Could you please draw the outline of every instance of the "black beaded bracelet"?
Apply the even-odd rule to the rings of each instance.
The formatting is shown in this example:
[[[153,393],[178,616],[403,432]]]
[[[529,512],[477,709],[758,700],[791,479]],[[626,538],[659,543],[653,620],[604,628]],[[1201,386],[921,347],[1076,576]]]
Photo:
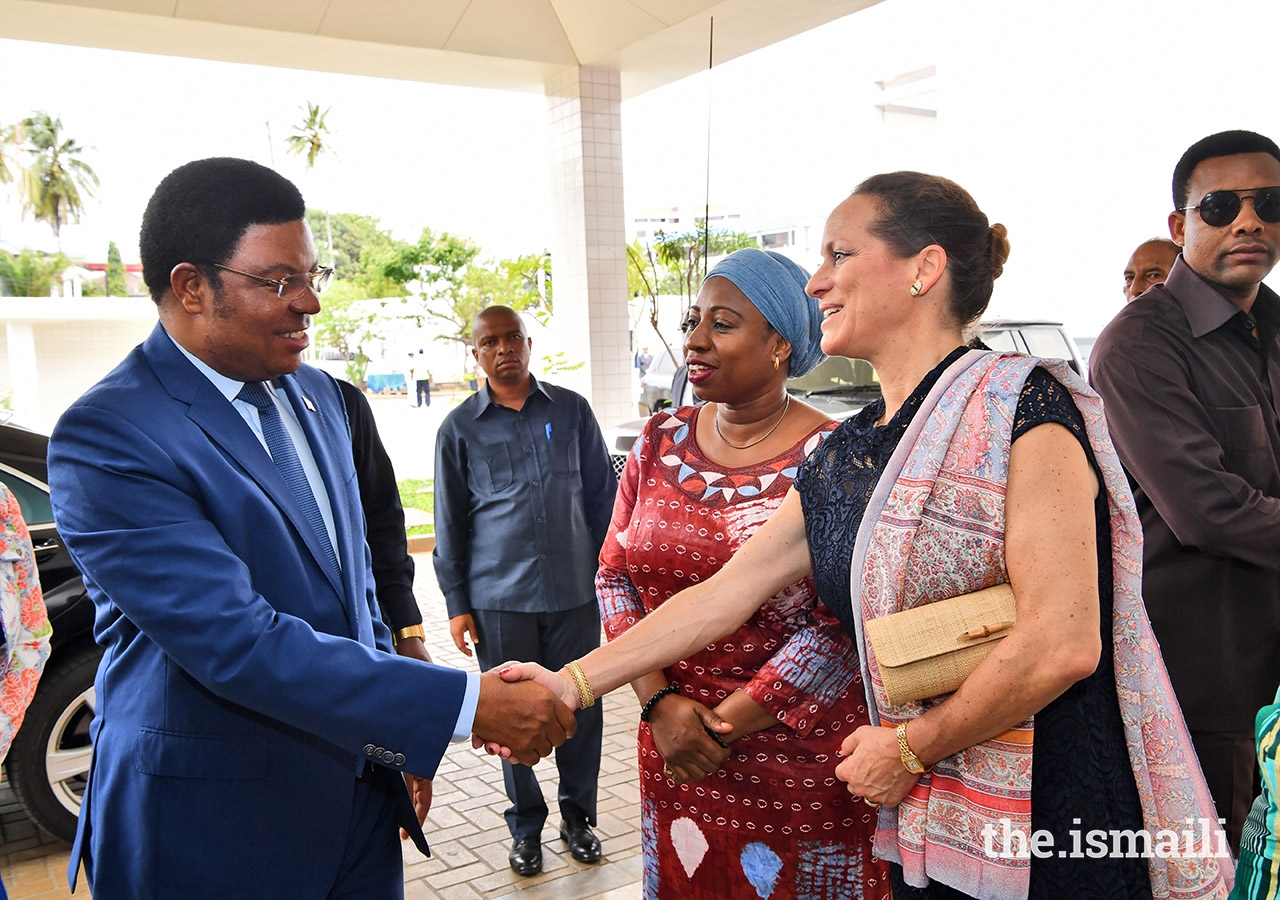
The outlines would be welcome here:
[[[673,683],[668,685],[654,693],[643,706],[640,713],[640,721],[649,723],[652,713],[662,698],[674,693],[679,693],[679,687]]]
[[[710,728],[704,725],[704,730],[710,738],[714,740],[722,749],[730,749],[729,744],[725,743],[721,736]]]

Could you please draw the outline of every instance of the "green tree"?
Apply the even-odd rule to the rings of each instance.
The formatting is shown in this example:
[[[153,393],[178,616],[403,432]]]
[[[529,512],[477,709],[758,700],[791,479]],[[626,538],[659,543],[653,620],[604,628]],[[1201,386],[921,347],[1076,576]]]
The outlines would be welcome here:
[[[472,313],[467,315],[476,301],[477,287],[467,287],[464,272],[479,253],[479,248],[469,239],[442,232],[438,234],[428,226],[415,244],[399,242],[392,246],[375,250],[368,257],[369,270],[397,286],[403,302],[402,317],[413,319],[420,328],[429,320],[444,329],[437,336],[465,344],[469,342]]]
[[[305,110],[306,116],[299,125],[295,125],[293,129],[295,133],[286,137],[286,142],[290,153],[306,156],[308,169],[313,169],[318,157],[325,153],[332,153],[332,149],[327,142],[328,130],[325,120],[331,109],[326,109],[322,112],[317,104],[313,104],[308,101],[305,106],[298,108]]]
[[[9,184],[17,181],[21,186],[25,171],[19,159],[21,147],[24,141],[24,132],[21,122],[9,125],[0,125],[0,184]]]
[[[708,231],[705,220],[698,219],[695,231],[681,234],[669,234],[659,231],[655,233],[654,251],[667,276],[658,292],[679,294],[685,298],[685,306],[691,305],[706,271],[706,259],[726,255],[736,250],[758,246],[757,240],[746,233],[720,229]]]
[[[307,101],[304,107],[298,107],[307,114],[300,124],[293,126],[294,133],[285,138],[289,153],[296,155],[305,155],[308,170],[313,170],[319,156],[326,153],[332,154],[333,150],[328,141],[329,130],[325,121],[330,109],[321,110],[318,105]],[[333,265],[334,253],[334,245],[332,229],[328,213],[324,214],[326,246],[328,253],[326,264]]]
[[[106,292],[107,296],[122,297],[127,296],[126,270],[116,243],[111,241],[108,249],[106,275]]]
[[[660,231],[655,233],[653,243],[646,245],[637,240],[627,247],[629,294],[641,301],[631,325],[637,325],[646,305],[651,326],[672,358],[677,358],[659,327],[658,295],[673,294],[682,296],[686,308],[692,303],[706,271],[705,254],[708,250],[712,259],[740,249],[759,246],[756,239],[745,233],[720,229],[707,231],[705,220],[698,219],[696,231],[679,234],[670,234]]]
[[[370,296],[385,296],[390,291],[377,285],[378,276],[365,261],[365,255],[393,247],[398,243],[390,234],[382,230],[376,217],[340,212],[331,214],[325,210],[307,209],[306,217],[313,234],[332,233],[332,262],[337,280],[355,281],[365,286]]]
[[[670,357],[676,358],[659,325],[659,315],[658,298],[660,289],[666,273],[659,263],[652,247],[637,239],[627,246],[628,278],[629,296],[636,302],[632,304],[631,327],[633,332],[646,311],[653,331],[658,335]]]
[[[384,337],[383,314],[373,300],[402,295],[403,287],[383,276],[379,259],[406,245],[379,228],[377,218],[347,213],[330,214],[334,244],[335,280],[321,297],[322,310],[315,317],[317,346],[338,349],[346,361],[346,375],[352,383],[363,385],[369,362],[367,347]],[[326,214],[320,210],[308,210],[307,217],[313,232],[317,232]]]
[[[369,305],[367,296],[355,281],[334,281],[322,296],[322,311],[315,316],[317,346],[339,349],[346,364],[347,380],[363,387],[370,359],[365,348],[369,343],[382,339],[383,333],[379,326],[379,312]]]
[[[45,254],[27,250],[17,255],[0,252],[0,294],[22,297],[48,297],[55,286],[59,284],[61,274],[72,262],[62,254]]]
[[[78,157],[86,149],[73,139],[63,136],[61,121],[40,110],[22,122],[25,135],[24,147],[30,156],[30,164],[25,172],[24,211],[51,227],[60,247],[60,230],[63,225],[79,221],[84,209],[82,196],[92,197],[100,181],[92,168]]]
[[[522,310],[536,310],[540,318],[549,319],[553,312],[553,303],[550,252],[527,254],[511,259],[500,260],[496,264],[496,269],[507,282],[507,299],[501,303]]]
[[[489,306],[502,305],[516,310],[533,312],[545,320],[550,314],[549,300],[539,292],[537,273],[549,258],[545,255],[525,255],[512,259],[470,264],[462,274],[462,290],[458,293],[456,301],[436,315],[437,321],[447,322],[449,332],[439,335],[469,346],[471,339],[471,325],[478,313]]]

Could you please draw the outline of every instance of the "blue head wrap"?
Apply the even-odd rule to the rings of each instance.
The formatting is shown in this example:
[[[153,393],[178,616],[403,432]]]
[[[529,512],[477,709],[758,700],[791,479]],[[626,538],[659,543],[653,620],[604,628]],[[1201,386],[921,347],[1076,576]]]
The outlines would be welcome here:
[[[723,277],[732,282],[763,315],[772,327],[791,343],[792,349],[789,376],[797,377],[808,373],[826,358],[820,348],[822,318],[817,300],[804,293],[810,275],[802,267],[777,252],[743,248],[724,258],[708,273],[707,278]]]

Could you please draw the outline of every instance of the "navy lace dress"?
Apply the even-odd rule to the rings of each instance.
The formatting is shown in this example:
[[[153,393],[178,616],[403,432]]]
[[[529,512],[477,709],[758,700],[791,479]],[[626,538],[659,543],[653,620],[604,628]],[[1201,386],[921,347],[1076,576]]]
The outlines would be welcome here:
[[[1096,503],[1102,657],[1094,674],[1080,681],[1036,714],[1033,754],[1031,824],[1033,831],[1046,830],[1053,835],[1053,855],[1031,860],[1029,897],[1033,900],[1150,898],[1152,892],[1145,858],[1088,858],[1090,830],[1134,830],[1143,828],[1140,804],[1122,729],[1113,670],[1111,643],[1112,586],[1109,520],[1104,493]],[[926,376],[889,423],[879,428],[873,424],[885,413],[882,398],[841,424],[805,462],[794,483],[800,495],[819,597],[852,635],[855,631],[850,586],[850,562],[859,525],[877,481],[915,413],[944,370],[967,350],[959,347]],[[1054,422],[1069,428],[1081,441],[1092,467],[1093,459],[1083,420],[1068,391],[1043,368],[1034,369],[1020,396],[1012,435],[1013,441],[1037,425]],[[892,865],[890,879],[895,900],[942,900],[967,896],[936,882],[925,888],[912,888],[903,883],[901,866]]]

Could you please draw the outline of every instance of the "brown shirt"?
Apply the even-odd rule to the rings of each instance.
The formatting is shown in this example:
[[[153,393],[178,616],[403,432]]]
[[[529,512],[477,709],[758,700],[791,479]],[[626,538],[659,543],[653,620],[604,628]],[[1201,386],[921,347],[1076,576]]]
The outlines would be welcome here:
[[[1154,286],[1118,314],[1099,337],[1090,360],[1090,381],[1104,400],[1111,436],[1135,487],[1135,498],[1144,529],[1144,597],[1177,695],[1192,730],[1252,734],[1255,711],[1271,702],[1280,681],[1280,404],[1280,298],[1264,285],[1248,315],[1195,274],[1179,256],[1165,284]]]

